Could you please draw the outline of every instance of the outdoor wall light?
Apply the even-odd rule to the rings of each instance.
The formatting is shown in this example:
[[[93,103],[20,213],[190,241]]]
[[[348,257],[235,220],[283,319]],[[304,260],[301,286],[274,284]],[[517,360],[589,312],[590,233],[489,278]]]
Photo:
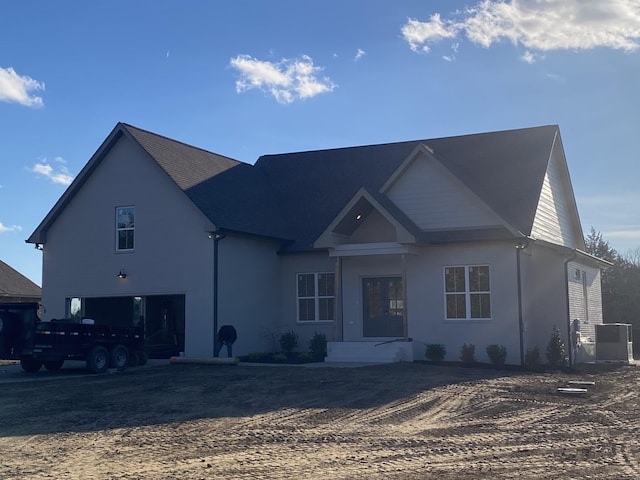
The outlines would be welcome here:
[[[39,243],[36,243],[35,245],[35,249],[42,251],[43,249],[43,244]]]
[[[123,272],[123,270],[119,270],[121,271],[118,273],[117,277],[121,279],[125,279],[127,277],[126,273]]]
[[[529,245],[529,240],[525,238],[520,238],[522,239],[518,239],[515,244],[515,248],[518,250],[522,250],[528,247]]]

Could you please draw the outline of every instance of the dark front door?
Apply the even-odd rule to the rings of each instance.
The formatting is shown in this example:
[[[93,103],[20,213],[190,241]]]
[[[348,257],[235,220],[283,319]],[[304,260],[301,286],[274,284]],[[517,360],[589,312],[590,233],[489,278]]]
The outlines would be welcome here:
[[[363,337],[404,337],[404,295],[402,277],[377,277],[363,279]]]

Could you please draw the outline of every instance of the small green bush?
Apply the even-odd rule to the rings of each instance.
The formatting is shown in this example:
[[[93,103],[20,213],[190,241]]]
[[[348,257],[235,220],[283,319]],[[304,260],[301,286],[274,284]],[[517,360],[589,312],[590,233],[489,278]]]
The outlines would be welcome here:
[[[434,362],[439,362],[445,359],[446,353],[446,349],[444,344],[427,344],[425,354],[426,358]]]
[[[460,354],[460,359],[465,366],[470,366],[475,364],[475,344],[465,344],[461,347]]]
[[[502,345],[492,344],[487,346],[486,350],[490,360],[493,365],[501,366],[505,364],[507,353],[506,347]]]
[[[292,331],[290,331],[283,334],[280,338],[280,344],[282,353],[289,357],[290,357],[295,349],[298,345],[298,337],[296,333]]]
[[[319,361],[323,361],[326,355],[327,349],[327,340],[326,335],[316,332],[309,342],[309,348],[311,356],[314,360]]]
[[[540,364],[541,364],[539,348],[537,346],[527,350],[525,354],[525,366],[530,369],[535,369],[539,368]]]
[[[549,342],[546,348],[546,356],[549,366],[554,367],[566,366],[568,362],[568,356],[558,328],[554,326]]]

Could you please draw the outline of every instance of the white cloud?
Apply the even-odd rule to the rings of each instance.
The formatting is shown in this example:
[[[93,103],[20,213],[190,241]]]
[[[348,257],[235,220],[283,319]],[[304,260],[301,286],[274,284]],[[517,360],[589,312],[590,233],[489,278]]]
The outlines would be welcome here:
[[[640,45],[640,3],[636,0],[541,0],[517,0],[505,1],[483,0],[462,12],[454,12],[454,18],[443,20],[439,13],[433,14],[426,23],[410,18],[401,30],[404,38],[412,50],[429,52],[431,44],[447,38],[458,38],[463,35],[472,42],[487,48],[504,40],[527,49],[521,58],[530,63],[544,57],[539,52],[558,50],[572,50],[591,49],[600,47],[630,51],[637,49]]]
[[[404,39],[408,42],[411,49],[415,51],[421,50],[428,53],[430,49],[427,43],[441,40],[447,38],[453,38],[457,36],[458,28],[453,24],[446,24],[442,21],[439,13],[435,13],[430,18],[430,22],[423,22],[413,19],[408,19],[407,23],[401,29]]]
[[[65,165],[66,162],[60,157],[55,157],[52,161],[59,165],[52,166],[48,160],[44,159],[34,165],[30,170],[34,173],[47,178],[54,183],[69,186],[74,178]]]
[[[367,54],[366,53],[363,49],[358,48],[356,54],[354,58],[354,61],[357,61]]]
[[[46,89],[44,83],[35,80],[28,76],[19,76],[12,67],[4,68],[0,67],[0,101],[18,103],[30,107],[43,107],[43,102],[42,98],[33,94],[35,92]]]
[[[21,231],[22,227],[18,225],[6,226],[1,222],[0,223],[0,233],[11,232],[17,231]]]
[[[238,94],[251,89],[259,89],[272,95],[279,103],[287,104],[300,99],[310,98],[323,93],[331,92],[337,86],[327,77],[320,78],[316,75],[323,69],[314,65],[313,60],[308,56],[304,55],[296,59],[283,59],[277,63],[255,59],[248,55],[239,55],[231,59],[230,65],[239,72],[240,76],[236,83],[236,90]]]

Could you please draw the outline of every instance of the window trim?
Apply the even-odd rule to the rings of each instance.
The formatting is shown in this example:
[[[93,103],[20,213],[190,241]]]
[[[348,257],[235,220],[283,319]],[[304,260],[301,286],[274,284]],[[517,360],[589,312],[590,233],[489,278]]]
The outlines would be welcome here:
[[[115,252],[131,252],[135,250],[135,219],[136,213],[134,205],[124,205],[115,207]],[[122,209],[132,209],[134,219],[133,223],[133,227],[120,228],[118,223],[119,211]],[[132,231],[132,248],[120,248],[119,241],[119,233],[122,231]]]
[[[296,302],[296,323],[303,324],[322,324],[333,323],[335,320],[335,301],[336,297],[335,292],[335,272],[331,271],[321,271],[317,272],[297,272],[295,276]],[[298,288],[299,277],[302,275],[313,275],[314,281],[314,296],[300,296]],[[314,300],[314,320],[300,320],[300,299],[310,299]],[[333,275],[333,295],[319,295],[319,284],[318,279],[319,275]],[[319,319],[320,309],[320,299],[333,299],[334,303],[334,308],[332,312],[333,319]]]
[[[490,264],[479,263],[477,264],[451,265],[443,265],[443,276],[444,310],[444,318],[446,322],[460,322],[479,321],[481,322],[493,320],[492,295],[492,273]],[[489,290],[475,291],[470,291],[469,272],[469,268],[486,267],[488,270]],[[450,268],[464,268],[464,277],[465,283],[463,292],[447,292],[447,287],[446,270]],[[474,295],[484,295],[489,294],[490,310],[489,317],[471,317],[471,311],[472,307],[470,298]],[[465,295],[465,318],[447,317],[447,300],[449,295]]]

